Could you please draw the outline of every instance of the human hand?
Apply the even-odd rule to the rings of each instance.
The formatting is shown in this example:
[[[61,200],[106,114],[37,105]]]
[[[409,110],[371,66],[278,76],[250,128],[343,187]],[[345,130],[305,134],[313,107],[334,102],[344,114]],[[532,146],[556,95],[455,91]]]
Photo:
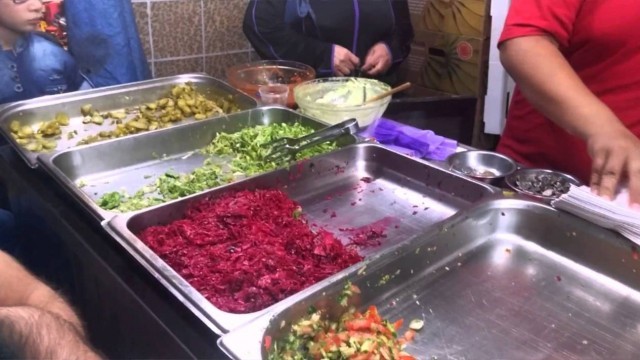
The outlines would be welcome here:
[[[623,126],[616,126],[612,129],[601,131],[587,139],[588,150],[593,160],[590,187],[594,193],[605,198],[611,199],[615,198],[617,186],[625,176],[628,180],[630,206],[640,211],[640,139]]]
[[[374,76],[385,73],[390,67],[392,62],[392,56],[388,48],[384,42],[379,42],[372,46],[367,55],[362,70],[369,75]]]
[[[334,52],[333,59],[334,71],[336,75],[341,76],[346,76],[352,73],[356,68],[359,65],[360,61],[357,56],[356,56],[344,47],[338,45],[334,45]]]

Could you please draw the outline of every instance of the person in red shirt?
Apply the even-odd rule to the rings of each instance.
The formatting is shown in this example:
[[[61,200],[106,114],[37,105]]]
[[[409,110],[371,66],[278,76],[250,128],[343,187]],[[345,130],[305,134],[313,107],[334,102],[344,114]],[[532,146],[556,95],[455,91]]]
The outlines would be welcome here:
[[[597,1],[579,0],[512,0],[511,5],[499,43],[501,62],[517,84],[509,111],[506,126],[497,150],[528,166],[551,168],[571,173],[590,185],[593,192],[607,198],[612,198],[620,184],[627,181],[630,193],[631,207],[640,209],[640,47],[637,36],[640,32],[640,1],[616,0]]]

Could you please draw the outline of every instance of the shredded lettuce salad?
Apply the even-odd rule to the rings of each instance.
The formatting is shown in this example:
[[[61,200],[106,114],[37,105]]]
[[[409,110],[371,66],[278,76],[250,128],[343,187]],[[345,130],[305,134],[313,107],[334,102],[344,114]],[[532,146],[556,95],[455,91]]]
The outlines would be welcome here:
[[[188,173],[180,173],[170,170],[163,174],[159,178],[130,195],[123,191],[118,191],[106,193],[97,200],[97,204],[103,209],[119,212],[126,212],[135,211],[200,192],[209,189],[226,184],[240,178],[266,172],[288,165],[289,161],[269,162],[264,160],[269,151],[266,144],[282,137],[298,138],[310,133],[315,130],[299,123],[277,123],[273,124],[249,127],[234,133],[219,133],[210,144],[199,151],[210,157],[199,167]],[[304,159],[328,152],[336,148],[336,143],[328,142],[302,151],[297,154],[296,159]],[[214,158],[228,160],[221,166],[219,161],[213,162]]]

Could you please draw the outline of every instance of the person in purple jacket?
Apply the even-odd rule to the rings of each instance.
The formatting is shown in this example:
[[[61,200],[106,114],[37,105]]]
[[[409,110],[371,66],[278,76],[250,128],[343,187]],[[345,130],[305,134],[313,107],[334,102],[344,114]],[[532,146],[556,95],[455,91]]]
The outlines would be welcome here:
[[[408,56],[413,35],[407,0],[250,0],[245,13],[243,28],[245,35],[255,50],[263,59],[280,60],[291,60],[307,64],[315,69],[319,77],[336,76],[371,76],[390,83],[395,81],[394,74],[401,62]]]

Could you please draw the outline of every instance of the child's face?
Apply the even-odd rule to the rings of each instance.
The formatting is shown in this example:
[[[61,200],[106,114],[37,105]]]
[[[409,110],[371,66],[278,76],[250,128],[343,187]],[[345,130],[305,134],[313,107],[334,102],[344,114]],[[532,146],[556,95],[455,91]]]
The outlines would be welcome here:
[[[0,0],[0,30],[7,30],[14,33],[25,33],[36,29],[42,16],[43,6],[41,0]]]

